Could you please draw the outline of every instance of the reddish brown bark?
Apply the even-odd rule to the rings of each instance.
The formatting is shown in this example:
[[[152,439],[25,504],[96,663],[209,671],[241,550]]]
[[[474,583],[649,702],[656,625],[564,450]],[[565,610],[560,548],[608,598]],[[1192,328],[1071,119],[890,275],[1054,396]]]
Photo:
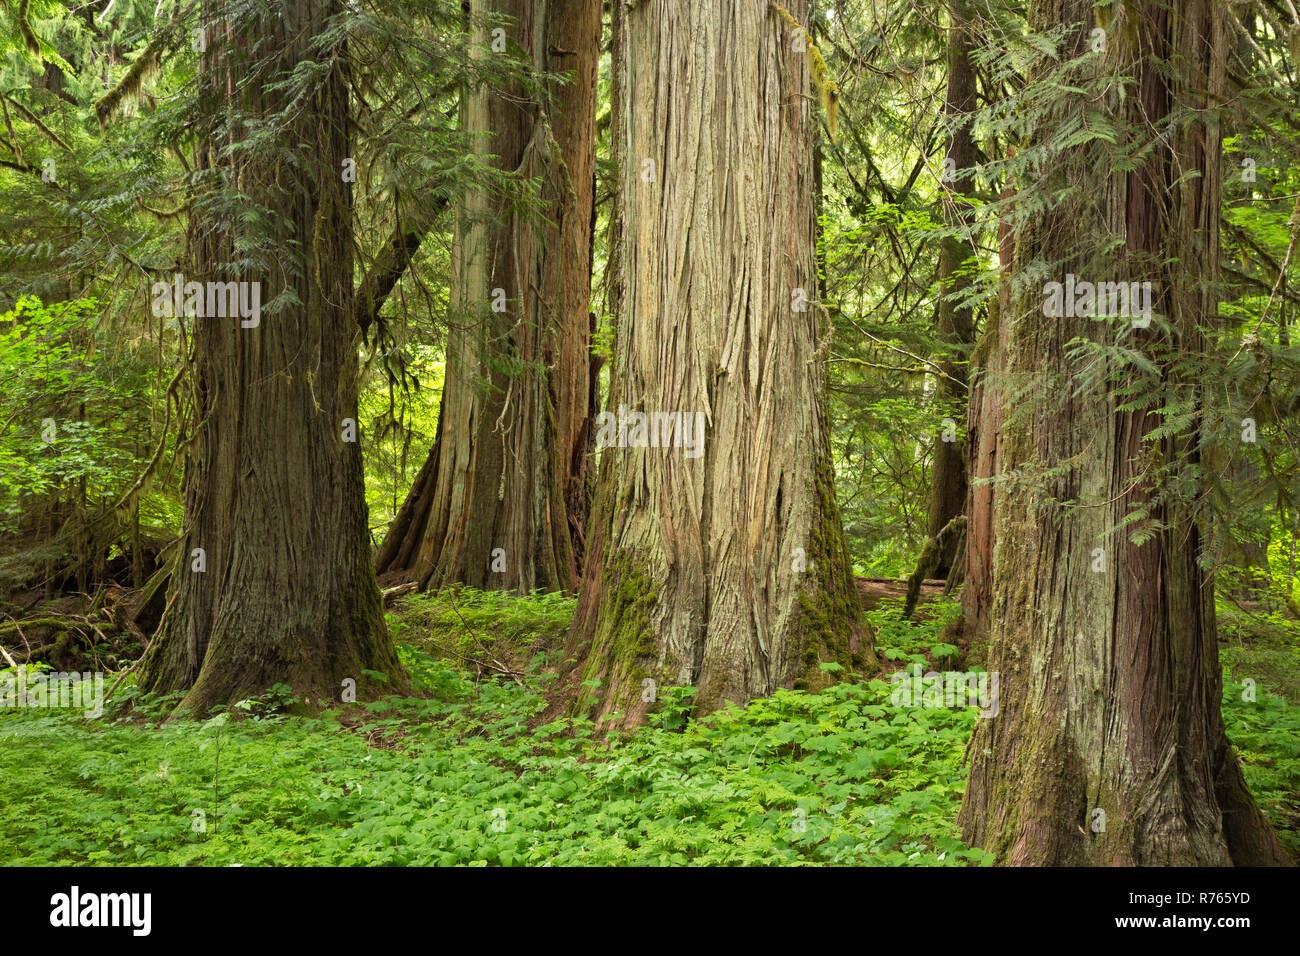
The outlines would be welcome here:
[[[358,443],[344,441],[344,419],[356,420],[358,377],[352,282],[351,192],[338,173],[349,154],[348,86],[339,68],[319,79],[272,154],[265,147],[227,152],[243,123],[228,125],[231,112],[270,121],[288,108],[287,92],[267,88],[321,54],[311,46],[342,6],[335,0],[309,0],[293,4],[293,22],[272,13],[232,19],[225,8],[205,2],[202,17],[209,43],[201,64],[198,168],[233,181],[264,211],[257,229],[231,210],[221,193],[199,190],[192,225],[193,281],[260,282],[261,316],[206,316],[191,319],[194,338],[193,406],[197,433],[187,461],[185,519],[168,609],[140,674],[143,687],[158,692],[188,690],[180,706],[199,714],[286,682],[305,700],[338,700],[346,678],[366,686],[366,671],[381,671],[394,683],[402,672],[385,626],[369,553],[361,455]],[[294,304],[270,303],[287,290]]]
[[[947,89],[944,111],[946,120],[954,124],[946,150],[945,169],[951,172],[951,181],[943,184],[949,192],[944,211],[953,226],[972,222],[967,201],[974,191],[974,181],[969,175],[978,160],[969,120],[976,107],[976,77],[970,57],[973,43],[967,0],[948,0],[950,18]],[[971,242],[955,236],[943,240],[938,271],[939,300],[936,311],[936,330],[943,353],[938,363],[942,372],[936,383],[937,395],[954,404],[968,399],[966,365],[973,342],[975,325],[970,307],[954,299],[970,287],[970,279],[962,274],[962,264],[974,255]],[[942,430],[933,445],[928,534],[933,539],[956,516],[965,513],[967,494],[968,440],[945,440]],[[947,578],[957,556],[960,537],[952,537],[941,550],[934,576]]]
[[[424,588],[456,583],[519,590],[577,588],[591,481],[587,473],[595,392],[590,347],[592,323],[589,307],[594,197],[594,127],[601,7],[589,0],[499,0],[473,6],[472,16],[488,11],[509,16],[508,38],[530,56],[535,70],[569,76],[569,82],[551,84],[546,102],[530,100],[521,87],[467,90],[463,102],[464,125],[489,134],[482,147],[498,170],[541,183],[541,211],[521,210],[509,196],[468,195],[458,208],[453,304],[459,314],[449,339],[447,369],[435,445],[375,559],[379,572],[405,571]]]
[[[1201,352],[1203,323],[1214,322],[1221,156],[1214,110],[1224,84],[1225,35],[1222,10],[1214,0],[1191,0],[1172,6],[1150,1],[1123,5],[1129,22],[1111,32],[1107,66],[1138,78],[1127,100],[1106,99],[1133,140],[1153,144],[1135,170],[1111,173],[1111,156],[1098,143],[1062,150],[1042,172],[1046,194],[1066,197],[1027,218],[1016,237],[1015,272],[1046,261],[1053,280],[1072,273],[1104,280],[1150,279],[1158,290],[1150,328],[1130,327],[1126,321],[1048,315],[1040,291],[1023,284],[1011,295],[998,371],[1002,393],[1023,396],[1018,407],[1003,406],[994,490],[989,669],[1001,674],[1000,714],[979,724],[970,746],[971,772],[961,814],[966,839],[1011,864],[1268,864],[1285,857],[1245,787],[1220,716],[1221,675],[1217,651],[1212,584],[1203,568],[1195,489],[1199,459],[1199,420],[1174,433],[1148,438],[1163,421],[1160,405],[1181,400],[1205,401],[1177,359]],[[1043,0],[1033,7],[1033,29],[1089,23],[1089,0]],[[1110,348],[1119,342],[1155,358],[1157,371],[1147,374],[1069,346],[1082,338]],[[1035,132],[1043,139],[1081,107],[1081,97],[1064,96]],[[1117,526],[1135,508],[1150,518],[1140,538]],[[1131,385],[1156,401],[1123,408],[1120,390]],[[1088,32],[1080,25],[1064,55],[1080,53]],[[1085,83],[1098,60],[1079,66]],[[1180,123],[1162,125],[1177,110]]]

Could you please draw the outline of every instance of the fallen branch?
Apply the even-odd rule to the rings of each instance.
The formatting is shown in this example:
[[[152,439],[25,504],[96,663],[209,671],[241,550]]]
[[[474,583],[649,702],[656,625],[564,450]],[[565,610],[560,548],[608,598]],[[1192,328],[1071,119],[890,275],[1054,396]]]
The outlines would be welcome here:
[[[140,657],[121,673],[114,682],[104,697],[105,700],[110,699],[117,688],[128,675],[133,672],[146,657],[151,644],[151,640],[145,643]],[[135,633],[139,633],[137,628]]]
[[[46,617],[20,621],[14,620],[0,624],[0,634],[12,630],[22,634],[22,626],[37,628],[42,627],[56,627],[64,629],[69,628],[69,623],[65,618],[55,617]]]
[[[387,589],[383,590],[381,592],[382,605],[386,609],[399,598],[416,591],[417,587],[416,582],[410,582]]]
[[[452,652],[462,659],[510,677],[521,687],[525,686],[519,674],[494,658],[480,640],[477,633],[473,630],[460,612],[453,592],[448,590],[453,610],[473,639],[477,648],[488,654],[494,664],[490,666],[467,657],[454,650]]]
[[[493,663],[486,662],[467,656],[452,648],[448,648],[431,641],[432,646],[444,653],[449,653],[459,658],[463,661],[474,665],[481,670],[489,670],[509,677],[522,687],[526,686],[521,679],[522,675],[518,672],[511,669],[493,658]]]
[[[908,579],[905,604],[900,619],[906,621],[910,619],[918,601],[922,582],[937,569],[939,561],[950,538],[965,531],[967,520],[966,515],[958,515],[949,521],[938,534],[928,539],[923,547],[915,569]]]

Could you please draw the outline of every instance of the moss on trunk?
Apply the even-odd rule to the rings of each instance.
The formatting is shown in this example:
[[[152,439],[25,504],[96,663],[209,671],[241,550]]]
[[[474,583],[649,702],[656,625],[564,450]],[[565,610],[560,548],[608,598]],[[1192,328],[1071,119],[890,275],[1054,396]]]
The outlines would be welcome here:
[[[682,414],[704,422],[697,454],[682,447],[609,447],[602,452],[600,499],[589,530],[587,566],[570,648],[585,680],[602,686],[567,689],[605,724],[640,722],[654,702],[643,698],[675,686],[694,686],[699,714],[792,687],[818,688],[833,678],[819,665],[831,661],[851,670],[875,665],[836,506],[825,407],[822,311],[818,305],[809,88],[804,58],[782,40],[782,23],[761,5],[734,9],[720,1],[651,0],[617,9],[615,82],[620,98],[621,216],[616,242],[622,274],[610,408]],[[666,84],[691,93],[668,102],[654,92]],[[804,23],[809,4],[796,1],[788,12]]]
[[[338,700],[346,678],[365,688],[367,670],[383,672],[398,687],[403,675],[385,626],[370,558],[361,454],[357,443],[343,441],[343,421],[358,418],[356,334],[352,311],[352,217],[350,189],[338,174],[339,163],[350,154],[347,85],[341,71],[332,71],[315,81],[312,109],[298,112],[283,137],[293,161],[252,149],[226,153],[217,148],[232,114],[257,121],[283,113],[289,93],[255,81],[228,89],[227,76],[251,74],[279,79],[318,54],[310,47],[340,8],[335,0],[303,4],[293,26],[272,15],[237,19],[205,2],[203,16],[213,38],[200,77],[199,169],[223,175],[200,177],[207,185],[230,178],[269,212],[255,226],[228,205],[219,187],[198,191],[192,223],[192,280],[259,282],[264,304],[282,296],[281,307],[246,326],[238,316],[195,318],[193,395],[197,433],[187,461],[185,525],[171,577],[171,594],[155,641],[141,668],[141,685],[152,691],[188,691],[180,706],[198,715],[285,682],[306,700]]]
[[[1101,98],[1126,136],[1148,147],[1136,168],[1120,168],[1101,141],[1065,149],[1044,167],[1037,209],[1016,235],[1013,275],[1048,265],[1047,279],[1063,280],[1068,272],[1093,281],[1152,281],[1158,290],[1151,327],[1084,316],[1048,316],[1040,292],[1023,283],[1004,303],[1001,348],[988,394],[1028,396],[1000,416],[995,482],[988,507],[973,510],[972,553],[993,554],[987,594],[976,606],[988,615],[989,669],[1000,674],[999,713],[979,723],[970,745],[971,770],[960,817],[966,840],[1012,865],[1216,865],[1282,863],[1283,853],[1244,787],[1220,717],[1221,682],[1211,581],[1204,569],[1198,516],[1199,421],[1180,433],[1151,435],[1163,422],[1160,405],[1191,395],[1193,408],[1203,407],[1202,384],[1188,379],[1178,356],[1202,351],[1202,323],[1214,315],[1221,156],[1213,108],[1224,88],[1224,16],[1216,0],[1192,0],[1172,6],[1152,1],[1124,5],[1142,48],[1079,60],[1074,81],[1086,87],[1102,68],[1136,72],[1133,96]],[[1035,30],[1075,26],[1062,56],[1079,56],[1087,42],[1091,0],[1045,0],[1035,6]],[[1060,126],[1076,121],[1084,99],[1070,93],[1036,129],[1037,145],[1046,145]],[[1114,359],[1117,343],[1156,358],[1143,372]],[[1139,538],[1125,522],[1134,513],[1150,518]],[[1070,346],[1081,339],[1102,347],[1085,354]],[[1154,404],[1128,401],[1136,391],[1155,399]]]

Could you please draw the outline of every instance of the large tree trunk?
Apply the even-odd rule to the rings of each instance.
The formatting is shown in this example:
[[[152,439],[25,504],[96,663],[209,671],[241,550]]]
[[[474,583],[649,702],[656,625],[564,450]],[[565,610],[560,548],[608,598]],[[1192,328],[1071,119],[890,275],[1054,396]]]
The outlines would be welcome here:
[[[1283,854],[1246,789],[1222,724],[1212,585],[1198,562],[1203,549],[1194,506],[1202,391],[1176,361],[1203,348],[1199,326],[1214,321],[1220,182],[1220,134],[1211,114],[1223,89],[1225,40],[1218,0],[1192,0],[1168,6],[1151,0],[1124,4],[1128,20],[1109,31],[1110,53],[1138,83],[1125,101],[1111,94],[1109,105],[1143,141],[1164,135],[1136,170],[1109,174],[1109,154],[1095,146],[1068,150],[1043,167],[1046,192],[1071,186],[1066,202],[1030,216],[1016,239],[1015,270],[1023,275],[1034,263],[1049,265],[1046,278],[1063,282],[1066,272],[1098,281],[1152,280],[1152,327],[1131,329],[1128,321],[1047,316],[1042,293],[1025,283],[1013,292],[1004,327],[1003,381],[1025,399],[1003,413],[994,499],[990,670],[1001,672],[1000,714],[980,723],[971,744],[971,771],[961,815],[966,839],[1011,864],[1253,864],[1281,862]],[[1032,7],[1034,30],[1075,23],[1073,55],[1086,43],[1092,0],[1041,0]],[[1075,338],[1136,349],[1159,364],[1145,381],[1140,370],[1066,347]],[[1179,433],[1146,439],[1165,420],[1158,407],[1183,397],[1190,401],[1189,422]],[[1086,97],[1067,96],[1035,135],[1049,137],[1055,124],[1077,117]],[[1133,508],[1147,509],[1152,521],[1139,544],[1128,527],[1109,534]],[[1162,125],[1174,110],[1206,110],[1169,128]],[[1156,401],[1125,408],[1133,385]],[[1170,481],[1153,477],[1162,466],[1173,472]]]
[[[528,99],[521,87],[466,90],[461,103],[465,128],[487,133],[480,146],[497,170],[541,181],[541,211],[523,208],[516,197],[473,192],[459,204],[455,240],[452,327],[436,443],[375,560],[379,572],[407,571],[423,589],[454,583],[519,590],[577,588],[590,486],[587,472],[592,404],[589,307],[594,183],[594,128],[601,6],[591,0],[496,0],[472,5],[474,21],[486,11],[511,17],[507,35],[525,51],[537,71],[572,75],[569,82],[553,84],[547,106]],[[476,21],[477,41],[491,42]]]
[[[402,673],[385,626],[369,553],[360,445],[344,441],[344,420],[357,418],[357,330],[352,319],[351,195],[340,173],[349,154],[348,90],[340,67],[329,71],[288,121],[277,115],[287,107],[286,93],[268,91],[268,83],[325,54],[309,48],[341,5],[337,0],[301,0],[228,20],[220,5],[204,3],[203,18],[208,44],[202,63],[198,168],[224,185],[197,198],[193,217],[194,281],[259,281],[263,306],[260,318],[194,318],[193,401],[197,432],[187,467],[185,524],[169,608],[142,672],[142,685],[154,691],[189,690],[180,706],[201,713],[284,682],[306,699],[338,699],[345,678],[364,684],[363,670],[382,671],[396,682]],[[230,113],[287,124],[276,145],[229,153],[231,131],[245,128]],[[246,202],[232,204],[226,196],[235,187],[263,209],[264,230],[245,225]],[[257,262],[236,271],[231,262]]]
[[[952,192],[944,206],[953,225],[971,222],[970,209],[966,202],[976,188],[970,174],[977,160],[969,118],[976,108],[976,76],[970,58],[973,39],[966,0],[949,0],[948,77],[944,112],[948,122],[957,124],[950,133],[945,159],[954,179],[944,185]],[[949,404],[960,404],[967,399],[965,363],[974,338],[974,321],[969,307],[953,299],[970,287],[970,279],[962,273],[961,265],[975,254],[970,242],[951,235],[942,244],[938,273],[940,297],[937,307],[936,329],[943,354],[939,364],[943,374],[936,383],[937,395]],[[955,517],[965,512],[967,492],[967,442],[962,440],[945,440],[942,430],[934,442],[928,535],[934,538]],[[952,569],[962,538],[954,535],[942,550],[934,576],[947,577]]]
[[[819,688],[830,680],[820,662],[858,668],[875,661],[853,582],[836,502],[828,439],[814,242],[810,80],[797,40],[763,0],[648,0],[621,11],[618,46],[622,215],[622,288],[610,406],[701,419],[696,458],[684,447],[606,447],[571,651],[584,661],[578,705],[608,725],[641,721],[662,686],[695,686],[700,713],[793,687]],[[806,23],[807,0],[795,0],[789,12]]]

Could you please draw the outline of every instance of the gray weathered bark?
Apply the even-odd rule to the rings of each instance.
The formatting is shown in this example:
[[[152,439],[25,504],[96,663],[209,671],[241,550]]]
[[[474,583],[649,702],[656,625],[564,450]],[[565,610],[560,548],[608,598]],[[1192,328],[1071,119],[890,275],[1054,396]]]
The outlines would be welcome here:
[[[643,684],[696,686],[699,711],[770,694],[780,687],[820,687],[829,680],[819,661],[858,667],[875,659],[861,615],[835,499],[828,441],[814,243],[811,84],[805,57],[765,0],[648,0],[621,11],[619,43],[623,285],[609,407],[700,415],[706,425],[700,457],[687,457],[685,448],[608,447],[573,641],[586,666],[578,700],[607,723],[636,723],[653,703]],[[807,0],[797,0],[788,10],[806,24]]]

